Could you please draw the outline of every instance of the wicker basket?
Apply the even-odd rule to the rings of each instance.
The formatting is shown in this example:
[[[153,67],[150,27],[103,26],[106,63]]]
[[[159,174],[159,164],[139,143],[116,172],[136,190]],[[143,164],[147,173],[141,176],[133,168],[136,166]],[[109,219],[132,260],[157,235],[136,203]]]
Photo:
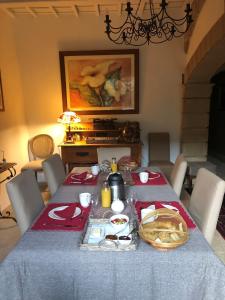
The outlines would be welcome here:
[[[128,171],[126,170],[132,171],[136,170],[138,168],[138,164],[137,163],[132,161],[133,162],[127,163],[121,163],[117,164],[119,165],[119,170],[124,171]]]
[[[172,210],[165,208],[161,209],[157,209],[146,215],[141,222],[139,228],[139,234],[142,239],[157,249],[162,250],[172,249],[182,245],[189,239],[187,224],[186,223],[179,213]],[[148,219],[152,217],[156,219],[152,222],[147,222]]]

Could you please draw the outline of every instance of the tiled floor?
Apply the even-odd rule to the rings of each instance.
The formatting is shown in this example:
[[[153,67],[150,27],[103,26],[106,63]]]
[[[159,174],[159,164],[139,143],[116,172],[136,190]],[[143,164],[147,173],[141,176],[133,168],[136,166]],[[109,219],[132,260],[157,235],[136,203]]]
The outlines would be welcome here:
[[[16,244],[20,237],[20,233],[18,227],[14,221],[12,220],[5,220],[1,219],[0,222],[0,260],[1,262],[6,255],[7,255]]]

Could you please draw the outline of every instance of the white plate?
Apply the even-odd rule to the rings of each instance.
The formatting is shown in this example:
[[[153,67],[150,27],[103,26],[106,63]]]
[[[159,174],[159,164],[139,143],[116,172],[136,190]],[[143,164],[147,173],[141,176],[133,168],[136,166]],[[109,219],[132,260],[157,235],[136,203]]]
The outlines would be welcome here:
[[[161,174],[160,176],[160,173],[152,172],[151,170],[149,180],[153,180],[159,178],[160,178]],[[154,177],[151,177],[151,175],[154,175]]]
[[[48,216],[53,219],[58,220],[65,220],[66,218],[61,217],[56,214],[57,211],[62,211],[69,207],[68,205],[66,206],[60,206],[55,208],[48,212]],[[81,209],[78,207],[77,206],[74,212],[74,213],[71,218],[74,218],[81,214]]]
[[[66,206],[60,206],[53,209],[48,212],[48,216],[53,219],[60,220],[65,220],[65,218],[63,218],[55,214],[55,212],[64,210],[69,207],[68,206],[68,205]]]
[[[179,212],[179,209],[171,205],[166,204],[162,204],[162,206],[169,209],[174,210],[178,212]]]
[[[78,181],[84,180],[80,178],[79,177],[80,174],[75,173],[77,174],[72,174],[70,177],[75,180]]]
[[[77,206],[74,212],[74,213],[71,218],[74,218],[80,215],[81,213],[81,209],[78,207]]]
[[[87,172],[86,177],[84,177],[80,178],[79,175],[81,174],[72,174],[71,177],[73,180],[78,181],[85,181],[89,179],[93,178],[93,175],[88,173]]]

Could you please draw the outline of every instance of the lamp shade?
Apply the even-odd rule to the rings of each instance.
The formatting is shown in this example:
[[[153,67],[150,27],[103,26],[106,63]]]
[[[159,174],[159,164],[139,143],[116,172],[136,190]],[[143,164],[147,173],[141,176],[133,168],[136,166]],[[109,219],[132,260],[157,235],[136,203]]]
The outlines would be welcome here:
[[[74,112],[70,111],[65,111],[67,112],[63,112],[60,116],[59,115],[58,122],[65,124],[78,123],[81,121],[79,116]]]

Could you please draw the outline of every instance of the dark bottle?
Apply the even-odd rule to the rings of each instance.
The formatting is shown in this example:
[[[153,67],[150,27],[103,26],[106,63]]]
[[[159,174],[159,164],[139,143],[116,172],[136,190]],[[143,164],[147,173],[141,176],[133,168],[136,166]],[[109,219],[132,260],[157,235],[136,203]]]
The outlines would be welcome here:
[[[117,200],[125,200],[125,196],[124,181],[122,175],[119,173],[113,173],[108,176],[108,183],[110,187],[111,191],[111,199],[112,201]]]

